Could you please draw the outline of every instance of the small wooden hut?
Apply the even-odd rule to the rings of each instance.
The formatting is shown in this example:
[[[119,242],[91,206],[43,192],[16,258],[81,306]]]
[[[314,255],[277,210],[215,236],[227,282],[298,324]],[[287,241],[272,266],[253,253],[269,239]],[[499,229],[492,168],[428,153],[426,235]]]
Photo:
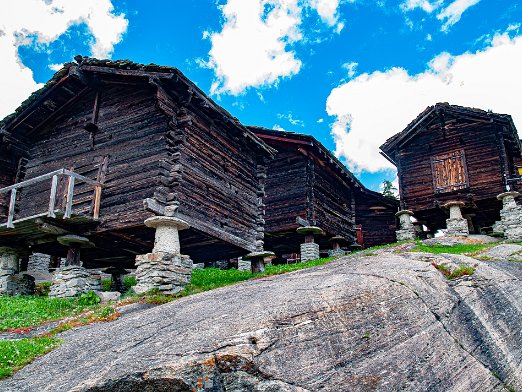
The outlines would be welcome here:
[[[413,211],[416,219],[427,225],[432,232],[445,227],[448,211],[441,206],[450,201],[464,202],[462,212],[471,224],[471,231],[479,232],[481,228],[489,227],[499,220],[500,203],[495,196],[507,190],[516,190],[518,186],[516,180],[519,176],[517,166],[521,164],[521,143],[511,116],[477,109],[440,103],[427,108],[402,131],[389,139],[380,147],[384,156],[397,167],[400,191],[401,209]]]
[[[265,243],[267,248],[275,252],[278,256],[299,252],[299,246],[304,240],[304,236],[295,231],[302,225],[318,226],[325,234],[315,236],[315,242],[319,243],[322,252],[330,247],[329,240],[337,235],[346,239],[346,245],[354,244],[359,237],[361,247],[393,242],[396,223],[395,213],[398,209],[398,202],[367,189],[361,183],[334,155],[312,136],[289,132],[271,130],[259,127],[248,127],[261,139],[278,151],[276,157],[269,163],[266,187]]]
[[[256,250],[256,242],[263,239],[263,180],[267,163],[275,152],[206,95],[176,68],[138,64],[127,61],[114,61],[80,58],[74,63],[66,64],[43,88],[29,97],[13,114],[0,122],[0,197],[0,245],[26,249],[63,257],[67,249],[56,241],[57,236],[70,234],[88,237],[95,247],[82,250],[82,261],[89,266],[116,264],[132,266],[136,255],[150,252],[154,244],[154,229],[144,226],[144,220],[156,214],[163,215],[166,206],[178,208],[176,216],[190,224],[190,229],[180,232],[182,252],[192,257],[195,262],[234,257]]]

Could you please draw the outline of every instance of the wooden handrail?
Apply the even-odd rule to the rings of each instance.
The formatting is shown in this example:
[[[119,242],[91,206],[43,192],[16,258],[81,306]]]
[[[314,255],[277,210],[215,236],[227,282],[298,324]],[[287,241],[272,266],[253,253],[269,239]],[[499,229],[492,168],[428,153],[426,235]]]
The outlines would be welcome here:
[[[58,176],[62,175],[69,177],[66,200],[65,212],[63,218],[66,219],[70,218],[72,214],[74,191],[76,181],[83,182],[94,186],[95,190],[93,198],[93,219],[99,219],[101,192],[103,186],[100,182],[96,181],[63,168],[58,170],[0,189],[0,194],[11,192],[7,221],[7,228],[14,228],[14,219],[17,194],[18,189],[26,187],[52,178],[51,187],[47,216],[52,218],[56,218],[55,210],[58,182]]]
[[[103,186],[102,184],[96,181],[86,177],[78,174],[66,169],[61,169],[54,171],[34,178],[14,184],[8,187],[0,188],[0,194],[10,192],[12,189],[25,187],[51,178],[56,175],[65,175],[69,176],[86,183],[96,186]]]

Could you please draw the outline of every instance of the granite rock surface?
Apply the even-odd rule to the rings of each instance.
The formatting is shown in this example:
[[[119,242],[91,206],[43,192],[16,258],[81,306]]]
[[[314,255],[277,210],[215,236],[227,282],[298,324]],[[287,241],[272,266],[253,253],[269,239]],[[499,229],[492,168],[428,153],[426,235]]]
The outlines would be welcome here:
[[[463,256],[381,251],[376,254],[347,256],[322,266],[288,274],[263,278],[191,296],[128,316],[110,323],[100,323],[65,332],[63,345],[24,368],[8,379],[0,381],[0,390],[5,391],[350,391],[483,391],[522,390],[522,275],[503,267],[505,263],[484,262]],[[449,282],[431,263],[454,265],[476,264],[474,275]],[[511,263],[512,268],[522,269],[522,263]]]

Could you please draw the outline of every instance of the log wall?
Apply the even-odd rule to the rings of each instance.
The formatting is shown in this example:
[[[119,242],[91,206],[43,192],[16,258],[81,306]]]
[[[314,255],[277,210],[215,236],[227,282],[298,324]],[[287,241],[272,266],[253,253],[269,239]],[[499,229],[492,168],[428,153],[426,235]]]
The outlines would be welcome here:
[[[102,167],[105,161],[106,168],[100,215],[103,220],[98,230],[109,229],[115,230],[133,225],[141,225],[146,217],[151,215],[143,210],[143,199],[153,196],[159,174],[159,162],[165,155],[165,135],[167,128],[166,119],[154,104],[154,96],[150,87],[146,86],[129,88],[113,85],[108,85],[103,88],[100,99],[100,106],[96,131],[93,138],[83,127],[92,120],[93,107],[96,93],[92,91],[72,105],[61,115],[48,125],[42,137],[35,136],[31,149],[31,158],[27,164],[26,179],[35,177],[63,167],[90,178],[95,179],[101,175]],[[24,192],[21,202],[20,209],[24,214],[33,215],[46,209],[49,184],[42,184]],[[78,185],[75,192],[75,211],[85,211],[92,195],[92,187],[84,185]]]
[[[267,232],[274,232],[291,230],[295,230],[298,226],[296,222],[297,216],[307,220],[313,217],[309,213],[309,201],[308,201],[310,186],[307,181],[308,177],[308,159],[301,154],[292,149],[285,149],[280,145],[272,145],[279,150],[275,158],[270,162],[268,168],[268,177],[266,183],[266,215],[265,219],[266,223],[265,228]]]
[[[402,207],[411,210],[422,220],[427,220],[432,229],[443,228],[448,214],[440,205],[452,200],[460,200],[466,203],[464,211],[476,214],[475,219],[478,226],[490,225],[499,218],[498,212],[499,208],[496,195],[504,191],[504,174],[513,170],[510,164],[505,165],[502,150],[504,142],[496,124],[464,118],[457,118],[447,123],[443,128],[438,122],[421,130],[408,142],[398,149],[395,156],[399,173]],[[432,166],[430,157],[452,153],[457,150],[464,150],[469,187],[459,190],[435,194]]]
[[[255,150],[247,144],[244,138],[234,137],[226,128],[213,124],[197,114],[183,109],[178,115],[178,128],[184,139],[179,162],[182,171],[176,190],[180,217],[185,217],[195,227],[206,228],[207,233],[246,249],[253,251],[255,247],[258,215],[258,163]]]
[[[372,193],[358,190],[355,194],[356,217],[355,221],[357,225],[361,225],[362,229],[363,243],[364,248],[379,245],[392,243],[396,241],[395,233],[396,229],[396,220],[395,213],[397,212],[399,203],[391,200],[387,203],[382,202],[382,197],[374,196]]]
[[[313,198],[314,202],[313,204],[315,219],[315,224],[332,235],[339,235],[344,237],[351,242],[355,241],[355,203],[352,186],[345,179],[336,174],[328,165],[319,163],[314,165]]]

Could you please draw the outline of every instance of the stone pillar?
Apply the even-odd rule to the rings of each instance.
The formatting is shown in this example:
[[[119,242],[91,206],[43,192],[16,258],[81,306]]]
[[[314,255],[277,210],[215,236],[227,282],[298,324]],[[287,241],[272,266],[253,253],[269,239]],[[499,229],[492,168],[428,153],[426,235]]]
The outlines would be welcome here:
[[[192,274],[192,261],[189,256],[181,254],[180,248],[179,231],[189,228],[189,224],[180,219],[173,216],[157,216],[149,218],[145,222],[146,227],[156,228],[154,248],[151,253],[136,256],[136,264],[137,268],[136,273],[137,285],[132,288],[138,294],[144,293],[152,289],[157,289],[166,294],[174,294],[180,291],[190,282]],[[165,214],[169,214],[168,209]]]
[[[259,251],[253,252],[242,257],[242,260],[250,261],[251,265],[251,273],[260,273],[265,271],[265,258],[276,256],[273,252],[261,250],[263,251]]]
[[[467,219],[462,216],[461,209],[464,205],[464,202],[455,201],[451,201],[443,205],[450,210],[450,218],[446,220],[447,225],[447,229],[446,236],[469,236],[469,230],[468,223]]]
[[[328,252],[329,257],[332,257],[343,256],[347,253],[342,249],[341,250],[341,245],[342,243],[346,243],[346,239],[344,237],[340,236],[334,236],[328,241],[330,242],[332,247]]]
[[[50,255],[39,253],[33,253],[29,258],[27,270],[29,272],[49,272],[51,257]]]
[[[321,228],[314,226],[306,226],[304,227],[300,227],[297,229],[297,233],[305,235],[305,242],[300,245],[301,262],[305,262],[318,259],[320,258],[320,253],[319,244],[314,242],[314,235],[324,234]]]
[[[16,249],[7,247],[0,247],[0,295],[4,294],[9,295],[29,295],[34,294],[34,278],[26,274],[19,274],[19,269],[20,251]]]
[[[497,199],[502,201],[503,206],[500,212],[501,220],[494,225],[494,231],[504,233],[505,238],[510,241],[522,241],[522,207],[517,204],[515,200],[520,194],[514,191],[501,193],[497,197]]]
[[[241,271],[251,271],[251,263],[249,260],[245,260],[241,257],[239,258],[238,259],[238,270]]]
[[[65,266],[54,272],[53,279],[49,294],[49,297],[73,297],[91,291],[101,291],[101,280],[99,275],[92,275],[87,269],[82,266],[81,259],[81,249],[94,247],[94,244],[85,237],[73,235],[67,235],[56,238],[61,245],[68,247],[67,256],[65,262]]]
[[[409,210],[401,210],[394,215],[399,219],[399,228],[396,232],[397,241],[415,241],[416,237],[415,229],[411,220],[412,215],[413,217],[413,212]]]

